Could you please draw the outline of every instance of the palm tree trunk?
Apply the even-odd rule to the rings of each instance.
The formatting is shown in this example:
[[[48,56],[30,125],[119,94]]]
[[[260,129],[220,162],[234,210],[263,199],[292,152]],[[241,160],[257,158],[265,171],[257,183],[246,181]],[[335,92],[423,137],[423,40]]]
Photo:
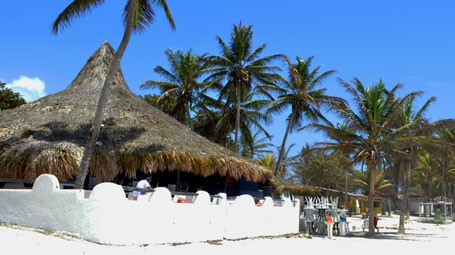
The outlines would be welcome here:
[[[86,145],[81,162],[79,171],[76,177],[74,188],[77,189],[82,189],[87,175],[91,160],[91,156],[93,155],[100,132],[101,126],[103,120],[105,107],[109,97],[110,90],[114,80],[116,72],[120,66],[120,62],[129,42],[132,32],[133,21],[136,5],[136,0],[130,0],[128,8],[130,10],[122,40],[109,67],[108,73],[103,85],[94,118],[92,124],[89,139]]]
[[[368,235],[370,236],[374,235],[374,218],[375,214],[374,207],[374,203],[376,175],[376,165],[375,152],[374,150],[371,156],[371,159],[368,160],[371,162],[367,162],[367,167],[369,168],[370,174],[370,182],[369,189],[368,202],[369,222],[369,228]]]
[[[292,112],[290,117],[289,120],[287,128],[283,138],[279,153],[277,162],[274,174],[276,176],[278,175],[283,156],[285,150],[286,142],[292,126],[293,122],[294,112]]]
[[[343,169],[345,173],[345,184],[344,201],[344,209],[349,209],[347,208],[348,202],[347,203],[348,195],[347,197],[348,188],[348,171],[347,167]]]
[[[442,164],[441,183],[441,198],[443,199],[448,196],[447,195],[446,188],[445,175],[447,167],[447,161],[444,157],[442,160]]]
[[[188,121],[188,122],[190,130],[194,131],[193,126],[192,120],[191,117],[190,108],[191,110],[191,106],[188,102],[187,105],[186,110]]]
[[[237,81],[235,86],[236,88],[236,111],[235,130],[235,149],[238,154],[240,152],[239,139],[240,120],[240,106],[241,102],[240,89],[240,82]]]
[[[452,181],[452,199],[454,199],[455,197],[455,188],[454,181]]]
[[[404,185],[404,191],[399,221],[398,234],[405,234],[405,218],[408,213],[408,201],[410,184],[411,170],[411,162],[408,160],[406,160],[405,164]]]

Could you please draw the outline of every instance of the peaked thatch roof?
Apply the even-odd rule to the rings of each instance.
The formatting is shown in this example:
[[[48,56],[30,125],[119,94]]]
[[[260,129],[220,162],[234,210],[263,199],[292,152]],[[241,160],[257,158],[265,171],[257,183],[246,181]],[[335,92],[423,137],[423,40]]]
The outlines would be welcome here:
[[[130,91],[124,79],[122,72],[118,69],[105,114],[105,118],[99,140],[99,145],[92,160],[89,173],[100,181],[109,181],[120,173],[134,179],[137,170],[149,173],[159,170],[164,171],[180,170],[204,176],[209,176],[217,173],[223,176],[228,175],[237,179],[243,177],[251,181],[264,181],[272,177],[271,172],[223,147],[213,143],[190,130],[171,117],[150,105]],[[105,41],[100,48],[92,55],[74,80],[65,90],[45,97],[17,108],[0,112],[0,178],[34,178],[44,173],[54,174],[60,179],[68,179],[76,176],[88,135],[89,126],[93,118],[100,92],[115,50]]]

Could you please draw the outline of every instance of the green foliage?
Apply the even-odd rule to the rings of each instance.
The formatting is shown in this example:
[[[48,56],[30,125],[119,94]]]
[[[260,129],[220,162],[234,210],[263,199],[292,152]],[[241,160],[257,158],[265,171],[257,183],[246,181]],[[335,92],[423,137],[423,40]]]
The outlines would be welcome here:
[[[172,29],[175,30],[174,20],[165,0],[156,0],[152,1],[146,0],[148,1],[138,1],[137,6],[134,10],[134,13],[130,14],[131,10],[128,6],[129,0],[127,2],[122,15],[124,25],[127,26],[127,19],[131,14],[134,18],[132,25],[132,29],[137,32],[140,33],[144,32],[146,27],[148,27],[155,19],[155,12],[152,7],[152,4],[160,8],[162,8],[166,15],[166,17]],[[65,28],[70,27],[71,23],[75,18],[79,18],[87,13],[89,13],[99,6],[106,2],[102,0],[73,0],[58,16],[54,22],[52,28],[52,32],[56,34]]]
[[[298,176],[302,184],[323,187],[341,190],[345,190],[346,186],[346,173],[349,175],[349,186],[353,188],[352,175],[353,170],[350,166],[351,159],[340,153],[327,153],[322,151],[314,150],[307,146],[307,147],[303,149],[300,155],[296,160],[294,170],[296,176]]]
[[[354,171],[353,173],[354,181],[359,184],[360,188],[365,191],[367,191],[364,193],[368,194],[368,192],[370,185],[370,175],[369,171]],[[378,191],[392,186],[392,183],[384,178],[386,172],[384,171],[377,171],[375,175],[376,175],[374,179],[375,183],[374,188],[375,186],[375,191]]]
[[[6,87],[6,84],[0,81],[0,111],[6,110],[7,109],[11,109],[17,107],[26,103],[26,102],[19,93],[14,92],[10,89]]]
[[[153,95],[147,94],[141,97],[145,100],[145,101],[151,105],[156,107],[165,113],[169,115],[171,115],[172,111],[174,108],[176,104],[176,99],[172,97],[168,97],[161,100],[159,100],[160,96],[156,95]]]
[[[444,184],[455,193],[455,173],[453,132],[443,133],[454,121],[439,120],[431,123],[423,116],[435,98],[431,97],[420,108],[416,108],[416,98],[424,93],[419,90],[402,96],[397,95],[403,84],[397,84],[389,90],[381,79],[367,87],[357,78],[351,84],[339,78],[339,82],[353,99],[349,106],[345,99],[328,95],[323,83],[336,71],[322,71],[320,66],[312,67],[313,56],[306,58],[297,57],[293,63],[287,57],[280,54],[261,57],[266,45],[262,44],[257,48],[253,47],[253,26],[234,25],[229,42],[217,37],[221,50],[219,56],[209,56],[202,61],[205,66],[191,69],[191,64],[197,55],[189,51],[167,52],[171,69],[156,68],[167,81],[155,82],[161,91],[161,96],[154,96],[152,103],[163,111],[177,118],[175,108],[184,105],[179,98],[183,95],[183,81],[193,80],[192,84],[205,84],[192,92],[191,96],[197,95],[197,101],[186,97],[186,101],[193,106],[185,108],[190,114],[194,131],[215,142],[249,157],[257,159],[259,164],[275,168],[276,176],[291,178],[302,183],[344,190],[347,170],[350,190],[361,188],[366,194],[375,192],[368,189],[370,185],[382,195],[392,195],[398,191],[407,189],[405,183],[399,183],[399,176],[420,164],[417,152],[421,150],[431,153],[438,165],[433,170],[432,184],[428,184],[424,170],[417,170],[411,184],[413,189],[430,185],[434,193]],[[313,129],[326,135],[329,140],[319,142],[312,152],[295,156],[288,155],[286,144],[287,134],[304,129]],[[274,146],[265,140],[270,138],[264,124],[269,124],[273,116],[289,109],[293,109],[287,117],[288,128],[283,130],[284,138],[277,154],[273,154],[267,148]],[[323,110],[336,111],[341,122],[333,124],[328,121]],[[284,60],[287,76],[285,80],[279,73],[281,69],[271,64],[276,60]],[[209,85],[216,90],[209,96],[203,88]],[[352,170],[362,164],[362,172]],[[171,88],[178,90],[180,94],[171,94]],[[193,70],[193,75],[183,70]],[[258,135],[265,135],[261,140]]]
[[[275,167],[276,163],[276,158],[275,154],[271,153],[266,153],[268,154],[261,154],[256,160],[257,163],[262,166],[272,171]]]

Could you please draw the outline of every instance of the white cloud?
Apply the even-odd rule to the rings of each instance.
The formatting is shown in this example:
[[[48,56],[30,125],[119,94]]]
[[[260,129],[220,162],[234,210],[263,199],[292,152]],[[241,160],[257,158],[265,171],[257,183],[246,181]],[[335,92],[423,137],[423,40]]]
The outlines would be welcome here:
[[[20,76],[19,79],[14,80],[10,83],[7,83],[6,86],[15,92],[16,92],[20,93],[23,98],[28,102],[31,102],[36,100],[42,97],[46,96],[45,87],[45,82],[40,79],[36,77],[35,78],[31,78],[26,76]]]

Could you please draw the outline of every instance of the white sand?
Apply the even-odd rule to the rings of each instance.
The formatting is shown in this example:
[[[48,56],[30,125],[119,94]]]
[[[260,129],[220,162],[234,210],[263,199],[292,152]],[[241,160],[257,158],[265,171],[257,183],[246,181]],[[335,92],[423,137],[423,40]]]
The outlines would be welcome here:
[[[225,240],[217,243],[196,243],[177,245],[120,246],[101,245],[62,235],[41,233],[29,229],[0,226],[0,254],[37,254],[87,254],[107,254],[111,255],[122,254],[177,254],[196,255],[211,254],[215,255],[226,254],[234,255],[245,254],[260,255],[264,254],[285,255],[282,253],[296,253],[303,254],[307,252],[319,254],[359,254],[363,253],[374,254],[394,254],[394,252],[406,252],[406,254],[431,254],[444,251],[452,254],[455,240],[455,223],[442,225],[418,222],[416,217],[412,217],[405,226],[406,235],[397,235],[398,216],[381,216],[378,225],[381,232],[372,238],[362,237],[361,219],[357,217],[347,217],[350,223],[352,235],[347,237],[334,236],[331,240],[326,237],[313,235],[311,239],[301,235],[296,235],[291,237],[271,238],[260,238],[232,241]]]

